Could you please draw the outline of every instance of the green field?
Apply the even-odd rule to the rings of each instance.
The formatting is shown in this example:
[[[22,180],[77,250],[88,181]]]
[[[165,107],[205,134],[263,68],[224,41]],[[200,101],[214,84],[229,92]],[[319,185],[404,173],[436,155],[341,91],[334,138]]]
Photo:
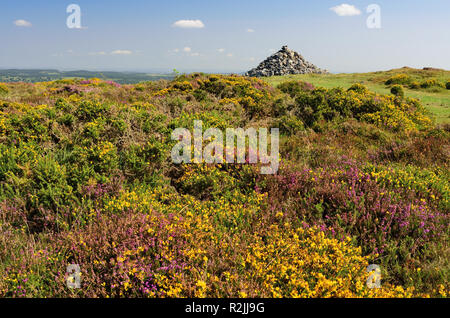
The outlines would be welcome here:
[[[309,82],[315,85],[327,88],[340,87],[347,88],[356,83],[364,84],[372,91],[383,94],[389,94],[390,90],[390,86],[384,83],[393,76],[400,74],[407,74],[412,80],[420,83],[428,79],[435,79],[441,83],[447,83],[450,79],[450,71],[435,69],[423,70],[404,67],[404,68],[387,71],[383,71],[367,73],[317,74],[308,74],[281,76],[266,78],[266,81],[275,86],[283,82],[290,80],[299,80]],[[435,117],[437,123],[450,123],[450,91],[442,87],[438,87],[411,89],[407,86],[404,86],[405,96],[419,99],[423,104]]]
[[[80,79],[99,78],[103,80],[108,80],[116,82],[120,84],[134,84],[146,81],[156,81],[162,79],[170,80],[174,78],[175,74],[160,74],[131,72],[119,72],[105,71],[101,72],[80,70],[76,71],[69,71],[29,69],[10,69],[4,70],[0,69],[0,82],[24,82],[31,83],[69,79]]]

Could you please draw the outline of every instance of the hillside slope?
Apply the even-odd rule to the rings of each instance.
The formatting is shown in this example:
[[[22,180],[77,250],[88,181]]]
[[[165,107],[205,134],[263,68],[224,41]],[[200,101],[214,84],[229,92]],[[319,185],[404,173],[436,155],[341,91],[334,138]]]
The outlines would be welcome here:
[[[406,97],[378,94],[359,84],[343,89],[328,89],[297,81],[286,82],[276,88],[259,79],[232,76],[189,74],[173,80],[124,85],[98,79],[29,83],[0,83],[0,297],[423,297],[447,297],[450,289],[449,221],[450,215],[449,159],[450,133],[448,127],[436,127],[420,101]],[[194,120],[202,121],[202,132],[209,128],[280,128],[280,167],[276,174],[261,175],[261,163],[175,164],[171,155],[175,143],[171,133],[177,128],[193,129]],[[366,280],[374,275],[366,271],[370,264],[380,266],[382,288],[373,288]],[[67,265],[78,265],[81,272],[80,289],[67,288],[77,280],[67,274]]]
[[[372,91],[383,94],[389,94],[391,85],[386,85],[386,81],[395,76],[402,74],[409,76],[405,83],[404,87],[406,96],[419,99],[424,105],[428,109],[433,113],[438,123],[450,123],[450,90],[445,88],[446,83],[450,82],[450,71],[435,69],[428,69],[424,70],[405,67],[403,68],[386,71],[367,73],[333,74],[312,74],[292,75],[267,78],[267,82],[275,86],[282,82],[290,80],[300,80],[312,83],[317,86],[327,87],[325,88],[340,87],[347,88],[356,83],[364,84]],[[433,78],[444,86],[433,85],[423,88],[420,85]],[[412,89],[410,84],[415,84],[416,81],[420,86]]]

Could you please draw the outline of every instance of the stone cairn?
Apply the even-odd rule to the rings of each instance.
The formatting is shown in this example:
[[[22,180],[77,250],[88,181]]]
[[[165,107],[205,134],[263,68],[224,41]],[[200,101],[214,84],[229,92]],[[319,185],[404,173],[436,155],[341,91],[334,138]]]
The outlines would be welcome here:
[[[278,52],[272,55],[262,62],[255,68],[244,74],[245,76],[256,77],[278,76],[294,74],[306,74],[310,73],[321,74],[325,74],[329,72],[319,68],[306,60],[298,53],[289,49],[287,46],[283,46]]]

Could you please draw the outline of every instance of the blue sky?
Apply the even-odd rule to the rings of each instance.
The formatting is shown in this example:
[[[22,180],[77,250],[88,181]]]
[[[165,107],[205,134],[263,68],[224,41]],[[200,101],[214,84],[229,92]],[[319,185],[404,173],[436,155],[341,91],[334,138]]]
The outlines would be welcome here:
[[[40,68],[136,71],[170,71],[175,68],[181,71],[236,72],[246,71],[286,44],[316,65],[334,72],[360,72],[382,70],[405,66],[418,67],[430,66],[450,69],[450,0],[373,0],[369,1],[255,0],[167,0],[163,1],[143,0],[69,0],[0,0],[0,68]],[[369,29],[366,25],[367,18],[366,7],[373,2],[381,7],[381,29]],[[72,3],[78,4],[81,9],[81,29],[68,29],[66,7]],[[331,9],[344,3],[354,6],[361,13],[357,15],[341,16]],[[175,27],[174,23],[181,20],[200,20],[203,27],[193,28]]]

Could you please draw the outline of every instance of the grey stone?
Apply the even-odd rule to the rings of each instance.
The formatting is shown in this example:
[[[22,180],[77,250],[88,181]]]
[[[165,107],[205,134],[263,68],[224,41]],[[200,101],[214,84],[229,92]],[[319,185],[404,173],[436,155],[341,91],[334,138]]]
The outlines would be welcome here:
[[[289,49],[287,46],[283,46],[279,51],[272,55],[262,62],[255,68],[244,74],[245,76],[256,77],[278,76],[294,74],[306,74],[310,73],[321,74],[325,74],[329,72],[319,68],[306,60],[298,53]]]

